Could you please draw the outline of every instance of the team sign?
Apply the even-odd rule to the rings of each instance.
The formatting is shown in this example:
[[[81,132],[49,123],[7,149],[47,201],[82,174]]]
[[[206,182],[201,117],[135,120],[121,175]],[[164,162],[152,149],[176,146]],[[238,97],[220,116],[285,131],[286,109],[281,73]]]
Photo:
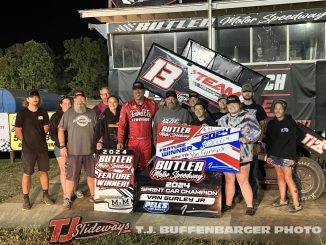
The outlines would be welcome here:
[[[205,126],[176,125],[175,124],[158,124],[156,156],[158,159],[159,166],[164,165],[160,163],[160,159],[173,160],[183,169],[192,168],[196,170],[204,166],[206,171],[213,171],[237,173],[239,172],[240,165],[239,161],[240,157],[240,144],[239,139],[240,133],[240,129],[234,128],[209,127]],[[189,162],[187,167],[181,160],[195,160]],[[168,177],[173,179],[173,176]]]
[[[137,80],[145,83],[146,89],[164,98],[166,91],[173,89],[179,93],[188,93],[192,91],[196,91],[204,97],[215,102],[220,96],[222,94],[233,95],[231,94],[241,95],[241,88],[230,80],[200,65],[156,44],[153,44],[141,69],[137,78]]]
[[[133,166],[134,158],[131,151],[123,150],[103,150],[96,158],[95,174],[96,178],[95,187],[95,198],[94,211],[120,212],[129,213],[133,208],[133,202],[134,170]]]
[[[164,160],[160,159],[155,162],[149,173],[145,171],[141,173],[137,176],[138,189],[137,190],[137,211],[153,213],[160,213],[209,217],[220,217],[221,213],[221,197],[220,193],[221,183],[221,173],[215,172],[207,172],[205,169],[206,161],[189,160],[191,161],[181,160]]]

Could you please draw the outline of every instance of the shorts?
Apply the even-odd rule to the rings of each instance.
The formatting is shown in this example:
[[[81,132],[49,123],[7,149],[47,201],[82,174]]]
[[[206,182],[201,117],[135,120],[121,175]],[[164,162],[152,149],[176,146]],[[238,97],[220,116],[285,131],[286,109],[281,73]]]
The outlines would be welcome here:
[[[275,166],[286,167],[290,167],[290,168],[294,167],[295,164],[291,164],[289,163],[290,159],[285,159],[278,157],[274,156],[270,156],[272,160],[271,163],[271,164]]]
[[[251,161],[249,162],[242,162],[240,163],[240,167],[253,163]]]
[[[95,176],[95,160],[93,156],[94,155],[71,155],[67,157],[66,162],[66,179],[72,181],[74,181],[80,177],[80,175],[82,164],[84,167],[84,169],[86,173],[87,177],[90,177],[94,178]]]
[[[56,146],[54,146],[54,153],[56,158],[62,157],[61,156],[60,149]]]
[[[22,152],[22,158],[23,168],[24,174],[28,175],[32,175],[34,172],[35,165],[37,162],[38,170],[38,171],[47,172],[49,169],[49,157],[48,152],[38,153],[28,153]]]

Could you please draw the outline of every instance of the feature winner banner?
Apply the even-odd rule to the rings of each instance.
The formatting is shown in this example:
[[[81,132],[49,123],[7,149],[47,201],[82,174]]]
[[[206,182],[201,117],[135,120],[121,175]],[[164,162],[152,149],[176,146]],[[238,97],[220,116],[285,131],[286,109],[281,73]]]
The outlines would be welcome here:
[[[192,91],[195,91],[204,97],[216,103],[221,94],[233,95],[233,94],[241,96],[241,88],[228,79],[201,66],[200,65],[154,43],[151,48],[136,80],[137,81],[144,82],[146,89],[164,98],[167,91],[170,90],[175,90],[179,94],[187,94]],[[182,96],[179,96],[179,100],[182,101]],[[184,99],[186,99],[188,95],[185,95]]]
[[[133,211],[134,191],[134,159],[133,152],[129,150],[114,150],[110,149],[108,150],[104,149],[96,156],[95,175],[96,179],[95,184],[95,198],[94,211],[100,211],[129,213]]]
[[[202,126],[178,125],[174,124],[158,124],[156,154],[157,159],[180,160],[180,159],[189,160],[193,160],[205,162],[205,171],[212,171],[238,173],[240,166],[240,144],[239,140],[240,134],[240,129],[236,128],[227,128]]]
[[[215,218],[221,216],[221,178],[222,174],[217,172],[209,172],[205,170],[206,162],[201,160],[161,160],[156,161],[149,173],[146,171],[142,172],[137,175],[137,199],[136,210],[142,212],[171,214],[191,216],[211,217]]]

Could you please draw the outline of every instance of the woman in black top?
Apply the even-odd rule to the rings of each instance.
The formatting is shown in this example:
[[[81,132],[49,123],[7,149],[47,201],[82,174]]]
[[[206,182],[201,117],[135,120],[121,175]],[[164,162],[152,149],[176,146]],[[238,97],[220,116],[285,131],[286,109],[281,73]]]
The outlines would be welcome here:
[[[194,107],[194,111],[196,116],[190,124],[191,125],[195,125],[199,126],[201,125],[212,126],[216,126],[216,124],[212,118],[206,113],[206,109],[207,105],[203,102],[199,100],[195,105]]]
[[[296,155],[296,133],[297,125],[290,115],[284,115],[287,107],[286,101],[279,100],[274,103],[274,108],[275,118],[273,119],[267,124],[266,139],[267,162],[274,165],[277,175],[280,197],[273,202],[272,206],[277,207],[287,205],[288,201],[286,198],[286,186],[288,186],[292,196],[293,203],[288,210],[290,212],[295,212],[302,209],[302,205],[299,203],[298,192],[296,185],[292,177],[293,166],[294,166]]]
[[[94,145],[96,145],[96,149],[116,149],[117,143],[117,136],[118,126],[117,124],[119,120],[120,114],[120,110],[121,108],[118,103],[118,98],[115,96],[110,96],[108,100],[108,108],[99,116],[95,130],[94,139]]]
[[[51,138],[55,143],[54,151],[60,170],[60,179],[63,192],[65,198],[65,184],[66,180],[65,167],[66,158],[61,156],[59,146],[60,146],[58,138],[58,126],[64,112],[68,110],[71,106],[72,104],[71,100],[68,96],[64,96],[60,99],[59,104],[57,110],[52,116],[50,120],[49,133]],[[66,135],[65,139],[67,139],[67,135]],[[68,133],[66,131],[65,134],[67,134]]]

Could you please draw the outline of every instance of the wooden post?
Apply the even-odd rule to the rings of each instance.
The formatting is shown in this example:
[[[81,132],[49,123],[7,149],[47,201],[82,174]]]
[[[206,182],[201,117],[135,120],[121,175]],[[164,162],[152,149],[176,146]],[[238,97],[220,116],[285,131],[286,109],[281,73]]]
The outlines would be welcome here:
[[[15,152],[11,150],[10,153],[10,157],[11,163],[14,163],[15,161]]]

